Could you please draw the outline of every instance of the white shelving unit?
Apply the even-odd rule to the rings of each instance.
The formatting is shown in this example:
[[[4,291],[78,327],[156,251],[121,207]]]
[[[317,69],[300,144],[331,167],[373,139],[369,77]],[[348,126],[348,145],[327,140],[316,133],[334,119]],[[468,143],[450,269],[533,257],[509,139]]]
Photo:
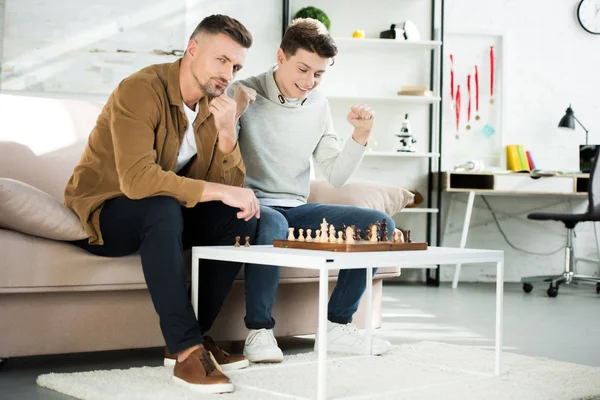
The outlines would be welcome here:
[[[365,153],[365,157],[388,157],[409,158],[438,158],[440,153],[428,152],[396,152],[373,151]]]
[[[400,213],[429,213],[436,214],[440,211],[436,208],[422,208],[416,207],[414,208],[405,208],[400,211]]]
[[[420,206],[401,210],[404,224],[420,231],[422,221],[425,228],[426,240],[433,246],[440,245],[441,193],[434,181],[440,166],[442,155],[440,128],[443,103],[442,86],[444,23],[444,0],[421,1],[408,3],[376,1],[358,13],[348,13],[347,9],[365,5],[355,0],[348,2],[336,2],[327,0],[316,5],[331,17],[331,32],[338,48],[338,55],[324,85],[320,89],[328,98],[334,125],[347,128],[346,117],[349,107],[354,104],[367,104],[376,109],[377,121],[372,132],[371,142],[361,165],[354,174],[356,178],[397,185],[421,191],[425,201]],[[377,38],[381,31],[408,19],[415,23],[423,40],[414,41]],[[397,143],[395,134],[399,133],[404,115],[408,113],[416,141],[416,152],[396,152]],[[290,9],[290,0],[283,0],[284,30],[296,10],[313,4],[306,0],[297,0],[294,9]],[[433,92],[431,96],[396,95],[404,86],[425,85]],[[426,284],[439,285],[439,268],[427,269]],[[367,33],[367,38],[354,38],[350,36],[357,30],[362,30]]]
[[[365,46],[376,47],[379,51],[383,48],[404,49],[410,49],[429,50],[441,47],[442,42],[433,40],[421,41],[394,40],[392,39],[366,38],[358,39],[360,38],[342,37],[333,37],[338,47],[355,46]]]
[[[391,96],[362,96],[340,95],[326,95],[329,100],[349,101],[366,102],[394,102],[403,103],[426,104],[431,104],[435,103],[440,102],[441,98],[438,96],[409,96],[405,95]]]
[[[431,57],[439,57],[442,49],[442,42],[437,40],[417,41],[365,38],[361,39],[345,37],[334,37],[340,51],[350,51],[354,54],[363,52],[370,55],[374,53],[383,57],[387,54],[399,53],[407,57],[421,57],[423,53],[433,51]],[[408,105],[414,107],[428,107],[432,105],[437,106],[441,101],[440,88],[436,86],[436,79],[431,84],[432,96],[382,95],[352,95],[344,93],[335,92],[325,94],[331,104],[343,102],[353,103],[384,104],[388,107],[388,111],[395,110],[400,106]],[[429,137],[433,144],[432,151],[407,152],[385,151],[368,151],[364,156],[370,159],[383,158],[420,159],[430,160],[435,166],[440,157],[437,130],[439,123],[439,114],[433,106],[430,117],[433,122]],[[403,209],[400,213],[417,214],[439,214],[439,208],[416,207]],[[433,62],[434,75],[439,75],[439,62]],[[433,196],[433,190],[428,187],[428,195]]]

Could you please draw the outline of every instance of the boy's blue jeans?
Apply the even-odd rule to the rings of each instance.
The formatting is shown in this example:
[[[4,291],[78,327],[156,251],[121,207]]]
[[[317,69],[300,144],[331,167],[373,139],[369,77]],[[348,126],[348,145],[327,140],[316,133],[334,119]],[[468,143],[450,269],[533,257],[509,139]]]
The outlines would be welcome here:
[[[271,244],[276,239],[286,239],[288,235],[288,227],[294,227],[296,238],[299,228],[312,230],[313,238],[324,218],[338,230],[343,223],[347,226],[354,225],[360,230],[363,237],[369,225],[387,219],[388,240],[395,228],[394,221],[385,213],[376,210],[350,206],[309,203],[295,208],[261,206],[255,244],[260,245]],[[280,276],[280,267],[267,265],[246,264],[245,269],[246,314],[245,321],[247,329],[272,329],[275,323],[271,315]],[[366,269],[340,270],[336,286],[329,301],[328,308],[328,317],[329,321],[342,324],[351,323],[353,314],[357,311],[363,293],[366,287]]]

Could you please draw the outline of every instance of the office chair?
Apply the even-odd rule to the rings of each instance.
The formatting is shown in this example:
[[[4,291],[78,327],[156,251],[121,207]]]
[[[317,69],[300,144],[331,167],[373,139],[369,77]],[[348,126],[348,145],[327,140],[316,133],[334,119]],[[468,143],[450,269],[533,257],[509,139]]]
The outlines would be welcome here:
[[[565,251],[565,265],[564,272],[560,275],[539,276],[527,277],[522,278],[523,290],[527,293],[531,292],[533,288],[532,282],[536,282],[541,281],[550,283],[547,293],[549,297],[556,297],[558,293],[559,284],[566,284],[582,282],[596,283],[596,292],[600,294],[600,277],[576,275],[574,270],[575,264],[573,241],[574,227],[581,222],[591,222],[600,221],[600,171],[599,156],[600,150],[597,150],[595,158],[589,179],[588,190],[588,195],[589,203],[587,211],[581,214],[555,213],[536,212],[528,214],[528,219],[535,220],[548,220],[559,221],[563,223],[567,229],[567,241]]]

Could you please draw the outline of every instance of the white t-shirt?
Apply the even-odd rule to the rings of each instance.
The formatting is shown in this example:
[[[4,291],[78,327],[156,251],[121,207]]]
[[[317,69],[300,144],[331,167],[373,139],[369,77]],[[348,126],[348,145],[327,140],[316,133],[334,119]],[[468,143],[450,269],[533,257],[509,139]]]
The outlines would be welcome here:
[[[179,153],[177,159],[177,163],[176,167],[175,172],[177,172],[183,168],[197,152],[197,146],[195,141],[194,130],[193,124],[197,116],[198,112],[198,102],[195,106],[195,110],[191,110],[185,103],[183,103],[184,111],[186,115],[188,122],[187,128],[183,139],[181,145]]]

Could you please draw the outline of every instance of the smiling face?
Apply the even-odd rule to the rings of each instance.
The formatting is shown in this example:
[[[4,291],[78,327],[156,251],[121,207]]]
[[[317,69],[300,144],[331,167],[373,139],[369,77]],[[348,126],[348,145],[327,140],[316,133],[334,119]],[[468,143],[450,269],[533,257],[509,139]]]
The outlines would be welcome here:
[[[275,73],[275,79],[280,91],[284,97],[304,99],[309,93],[319,85],[328,65],[330,64],[330,59],[322,57],[315,53],[302,49],[298,49],[294,55],[287,56],[282,49],[279,49],[277,55],[278,68]]]
[[[247,54],[247,49],[235,41],[225,34],[215,34],[201,33],[188,42],[187,52],[190,57],[190,72],[196,86],[210,98],[218,97],[225,91],[227,87],[234,79],[236,75],[242,68]]]

